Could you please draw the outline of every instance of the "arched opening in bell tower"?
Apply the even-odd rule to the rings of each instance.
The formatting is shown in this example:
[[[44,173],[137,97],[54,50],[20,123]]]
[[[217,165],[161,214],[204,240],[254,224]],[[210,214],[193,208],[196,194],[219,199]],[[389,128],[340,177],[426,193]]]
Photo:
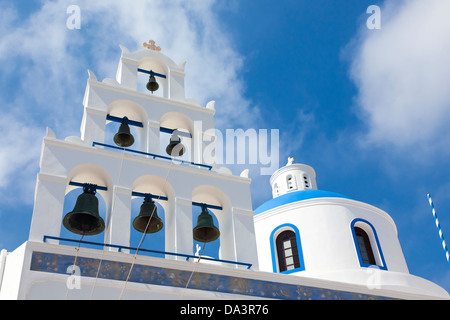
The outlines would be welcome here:
[[[109,145],[116,146],[120,147],[120,146],[116,144],[115,140],[114,140],[117,134],[120,134],[121,123],[112,121],[108,123],[107,123],[105,127],[105,141],[104,143]],[[126,147],[135,150],[140,150],[141,142],[140,137],[141,135],[139,131],[135,126],[129,125],[128,128],[129,128],[129,132],[132,136],[134,141],[131,145]]]
[[[105,230],[95,235],[84,235],[77,233],[71,231],[65,227],[62,220],[61,224],[61,228],[60,237],[62,238],[76,240],[88,241],[100,243],[104,243],[105,237]],[[63,217],[76,209],[76,205],[77,201],[80,201],[79,198],[84,192],[82,187],[77,187],[67,193],[64,199],[63,213]],[[94,195],[98,200],[98,212],[101,219],[106,223],[106,216],[107,206],[105,200],[101,194],[98,192]],[[88,245],[90,244],[79,243],[80,247],[91,248],[98,249],[98,246]],[[62,244],[69,245],[78,246],[77,242],[65,243]]]
[[[173,156],[177,159],[187,161],[192,161],[192,157],[193,135],[194,129],[192,120],[180,113],[176,112],[166,112],[160,119],[160,154],[166,156]],[[168,149],[169,145],[176,139],[177,136],[181,144],[172,149]],[[180,155],[179,150],[183,150],[182,155]]]
[[[150,94],[158,97],[162,97],[167,98],[168,96],[167,80],[168,70],[167,66],[161,61],[155,57],[151,57],[147,56],[140,61],[138,66],[137,83],[137,91],[140,92]],[[152,72],[153,77],[152,81],[157,83],[158,88],[154,91],[149,91],[151,90],[147,86],[149,82],[151,77]]]
[[[220,253],[220,235],[219,238],[215,240],[210,242],[206,242],[198,241],[194,239],[193,244],[193,254],[196,256],[204,256],[212,258],[219,259]],[[204,210],[199,206],[193,206],[192,214],[193,226],[195,227],[202,223],[201,218],[199,218]],[[207,210],[210,215],[212,219],[212,226],[216,227],[220,233],[219,222],[216,215],[218,215],[217,210],[212,209],[208,208]]]
[[[174,191],[170,183],[163,178],[155,175],[145,175],[136,179],[133,184],[132,189],[131,211],[130,218],[130,246],[134,248],[140,248],[165,252],[166,250],[167,239],[171,237],[167,232],[167,216],[171,211],[171,206],[170,201],[173,200]],[[140,250],[140,254],[157,257],[164,258],[164,255],[157,253],[151,253]]]
[[[63,206],[63,217],[60,234],[60,238],[67,238],[77,240],[87,240],[94,242],[105,243],[107,238],[109,217],[112,182],[110,177],[104,169],[92,164],[81,164],[72,169],[68,175],[68,181]],[[85,244],[79,246],[90,246]]]
[[[147,123],[147,116],[143,107],[135,102],[128,100],[116,100],[108,105],[107,112],[108,115],[106,120],[105,133],[105,144],[122,147],[116,143],[115,138],[121,129],[121,124],[126,116],[127,128],[132,136],[134,141],[128,148],[141,151],[146,151],[147,147],[147,141],[145,124]]]
[[[160,203],[163,202],[156,199],[152,199],[154,205],[144,205],[145,199],[143,196],[133,197],[131,204],[131,215],[130,224],[131,228],[130,235],[130,247],[143,249],[154,250],[163,252],[165,251],[166,215],[164,208]],[[147,252],[144,250],[140,250],[138,254],[163,258],[164,258],[164,255],[157,253]],[[149,222],[147,218],[149,216],[153,219],[160,219],[161,224],[160,228],[151,226],[155,223]],[[144,232],[141,230],[137,230],[136,227],[139,227],[139,223],[141,228],[144,227]],[[142,218],[140,224],[138,221],[138,217]]]
[[[207,220],[207,225],[213,228],[217,228],[220,234],[216,240],[208,242],[203,242],[194,240],[193,247],[193,253],[218,259],[233,260],[234,248],[234,241],[232,229],[231,208],[228,198],[224,192],[216,187],[207,185],[203,185],[194,189],[192,193],[192,199],[193,203],[192,210],[192,220],[194,229],[201,224],[205,223],[205,220],[199,219],[204,209],[199,204],[207,204],[207,211],[213,220]]]

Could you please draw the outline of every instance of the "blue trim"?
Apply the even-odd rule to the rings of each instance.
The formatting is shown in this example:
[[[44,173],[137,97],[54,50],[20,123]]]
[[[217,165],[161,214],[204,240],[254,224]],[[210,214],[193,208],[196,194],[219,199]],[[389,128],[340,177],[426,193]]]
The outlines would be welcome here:
[[[150,198],[159,200],[168,201],[168,198],[164,196],[150,194],[148,193],[142,193],[133,191],[132,194],[132,196],[142,197],[147,198],[145,197],[150,197]]]
[[[332,192],[319,190],[302,190],[300,191],[296,191],[290,192],[272,199],[266,202],[260,206],[255,210],[255,215],[256,215],[269,210],[286,204],[310,199],[329,197],[351,199],[341,194]]]
[[[291,273],[305,270],[305,266],[302,252],[300,236],[300,233],[298,229],[295,225],[289,223],[285,223],[277,227],[271,232],[269,241],[270,241],[271,254],[273,271],[275,273],[280,273],[287,274]],[[300,265],[301,267],[281,272],[278,271],[278,259],[277,254],[275,248],[275,244],[276,240],[274,237],[275,233],[282,228],[292,229],[296,235],[297,247]]]
[[[146,193],[137,192],[133,191],[132,194],[132,196],[142,197],[146,198],[147,197],[158,200],[168,201],[168,197]],[[213,205],[196,202],[192,202],[192,205],[195,206],[200,206],[200,207],[204,206],[210,209],[222,210],[224,209],[220,206]]]
[[[141,122],[136,121],[128,119],[129,118],[125,117],[126,118],[125,120],[128,125],[130,125],[143,128],[143,123]],[[116,117],[109,114],[106,116],[106,120],[112,121],[115,122],[122,123],[124,119],[122,118]]]
[[[213,205],[202,203],[196,202],[192,202],[193,207],[194,206],[198,206],[201,207],[205,206],[206,208],[219,210],[223,210],[224,209],[220,206]]]
[[[82,183],[71,181],[70,180],[69,185],[80,187],[84,187],[86,184],[87,183]],[[107,191],[107,187],[95,185],[95,188],[96,190],[100,190]]]
[[[160,77],[165,79],[166,77],[165,75],[161,74],[155,72],[142,69],[138,68],[138,70],[137,68],[138,72],[145,73],[150,75],[152,72],[154,76]]]
[[[95,145],[111,148],[129,152],[151,156],[154,158],[152,159],[158,158],[167,160],[181,162],[179,163],[186,164],[191,164],[191,165],[203,167],[208,168],[208,170],[212,170],[212,166],[196,163],[189,161],[182,160],[171,157],[154,154],[136,150],[129,149],[112,145],[96,142],[94,141],[92,144],[93,147],[97,146]]]
[[[373,250],[373,244],[371,243],[374,255],[378,253],[380,257],[382,265],[375,265],[379,268],[383,270],[387,270],[387,267],[385,261],[384,256],[382,252],[378,237],[375,229],[371,223],[366,220],[359,218],[357,218],[352,221],[350,225],[356,252],[358,257],[359,262],[361,267],[373,267],[374,265],[363,263],[363,260],[360,253],[360,249],[357,240],[354,227],[357,222],[363,222],[363,223],[368,225],[372,230],[374,237],[376,241],[376,247],[377,251]]]
[[[234,275],[196,271],[193,278],[189,265],[177,269],[164,266],[160,267],[152,265],[135,264],[104,259],[91,258],[80,255],[76,259],[76,263],[80,270],[80,276],[84,277],[134,282],[138,284],[163,286],[167,288],[176,288],[209,291],[213,294],[218,293],[241,295],[266,299],[301,300],[392,300],[392,298],[355,292],[330,289],[303,285],[299,283],[293,284],[252,278],[251,273],[238,277]],[[74,264],[75,256],[45,252],[33,251],[30,260],[30,270],[35,271],[68,276],[68,267]],[[129,272],[132,265],[134,272]],[[55,292],[52,296],[58,298]]]
[[[178,129],[172,129],[164,127],[160,127],[160,132],[171,134]],[[184,132],[180,131],[177,131],[177,134],[180,136],[189,137],[187,138],[192,138],[192,135],[189,133]]]
[[[126,123],[129,125],[138,127],[142,128],[144,127],[142,122],[131,120],[125,117],[126,119],[125,118]],[[124,119],[108,114],[106,117],[106,120],[121,123],[124,121]],[[176,129],[172,129],[164,127],[160,127],[160,131],[166,133],[172,134]],[[178,131],[178,135],[190,138],[193,136],[189,133]]]
[[[48,239],[51,240],[56,240],[70,242],[87,244],[100,246],[104,247],[108,247],[117,248],[119,252],[123,249],[146,252],[153,253],[168,255],[178,256],[186,258],[187,261],[191,258],[198,259],[199,256],[177,253],[156,250],[152,250],[148,249],[131,247],[126,246],[109,244],[89,241],[80,240],[76,240],[65,238],[44,235],[43,240],[44,244]],[[219,262],[240,265],[246,266],[249,270],[253,264],[247,263],[228,260],[218,259],[200,256],[202,260],[206,260]]]

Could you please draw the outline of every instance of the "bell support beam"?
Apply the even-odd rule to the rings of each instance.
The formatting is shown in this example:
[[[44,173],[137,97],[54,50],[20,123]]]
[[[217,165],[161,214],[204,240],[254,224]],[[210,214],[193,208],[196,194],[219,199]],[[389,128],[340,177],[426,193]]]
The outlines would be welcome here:
[[[129,125],[138,127],[143,128],[143,123],[138,121],[131,120],[127,118],[126,123]],[[118,117],[108,114],[106,118],[106,120],[121,123],[123,122],[123,118]],[[160,127],[160,131],[166,133],[172,134],[176,129],[172,129],[164,127]],[[189,133],[181,131],[177,131],[178,135],[190,138],[193,136]]]
[[[154,76],[160,77],[165,79],[166,77],[165,75],[161,74],[155,72],[142,69],[138,68],[138,70],[137,68],[138,72],[145,73],[150,75],[152,72]]]
[[[150,193],[146,193],[134,192],[133,190],[132,195],[132,196],[143,197],[145,197],[144,198],[149,196],[150,198],[158,200],[168,201],[168,198],[164,196],[160,196],[151,194]],[[194,206],[203,207],[201,206],[206,206],[206,208],[211,209],[222,210],[224,209],[220,206],[202,203],[193,201],[192,204]]]
[[[164,196],[153,195],[153,194],[148,193],[132,192],[132,196],[142,197],[147,198],[145,197],[149,197],[153,199],[159,200],[168,201],[168,198]]]
[[[195,206],[202,207],[204,206],[209,209],[223,210],[224,209],[220,206],[213,205],[202,203],[196,202],[192,202],[192,205]]]
[[[141,122],[136,121],[126,118],[125,122],[129,125],[143,128],[143,123]],[[106,121],[107,120],[115,122],[122,123],[124,120],[124,118],[123,118],[112,116],[109,113],[106,117]]]
[[[178,129],[172,129],[164,127],[160,127],[160,131],[166,133],[172,134],[173,132],[177,130]],[[178,136],[182,136],[190,138],[192,138],[192,135],[190,133],[179,131],[177,131]]]
[[[94,141],[92,144],[93,147],[98,146],[100,146],[114,149],[118,149],[124,151],[140,154],[153,157],[154,159],[156,158],[168,160],[178,162],[182,164],[189,164],[195,166],[203,167],[208,169],[210,172],[212,168],[212,166],[199,163],[195,163],[190,161],[187,161],[170,157],[141,151],[115,146]]]
[[[80,187],[86,187],[84,186],[89,185],[89,183],[83,183],[71,181],[70,180],[69,185]],[[108,190],[107,187],[95,185],[95,184],[91,184],[96,186],[95,187],[96,191],[97,190],[107,191]]]
[[[150,194],[151,193],[144,193],[132,191],[132,196],[142,197],[146,197],[149,196],[154,199],[166,201],[168,201],[168,197]],[[220,206],[202,203],[193,201],[191,205],[200,207],[205,206],[209,209],[223,210],[224,209]],[[68,184],[74,186],[83,187],[87,184],[85,183],[81,183],[72,181]],[[97,185],[95,189],[100,190],[107,191],[107,187]]]

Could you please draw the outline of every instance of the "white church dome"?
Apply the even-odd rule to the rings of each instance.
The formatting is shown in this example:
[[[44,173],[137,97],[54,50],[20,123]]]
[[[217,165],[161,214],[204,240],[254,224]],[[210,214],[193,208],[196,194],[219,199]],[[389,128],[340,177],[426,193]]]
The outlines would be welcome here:
[[[418,292],[433,294],[447,295],[443,289],[431,282],[410,274],[398,238],[397,229],[394,221],[388,213],[371,205],[350,198],[342,194],[317,189],[316,178],[313,168],[302,164],[293,164],[291,158],[288,164],[275,172],[270,179],[274,197],[254,210],[255,232],[258,249],[258,257],[260,270],[268,272],[290,274],[295,276],[347,283],[353,285],[368,286],[373,280],[378,289],[395,288],[409,293]]]

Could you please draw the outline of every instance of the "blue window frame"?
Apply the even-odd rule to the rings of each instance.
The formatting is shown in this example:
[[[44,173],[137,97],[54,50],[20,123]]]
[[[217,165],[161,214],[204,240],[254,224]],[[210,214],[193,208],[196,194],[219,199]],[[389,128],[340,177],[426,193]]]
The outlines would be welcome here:
[[[300,237],[300,234],[297,227],[291,224],[283,224],[274,229],[270,235],[270,239],[272,259],[273,273],[290,273],[305,270],[305,266],[302,253]]]
[[[361,267],[367,267],[376,266],[381,269],[387,270],[387,268],[376,231],[374,227],[368,221],[361,219],[354,219],[351,224],[351,229],[353,237],[355,247],[359,262]]]

